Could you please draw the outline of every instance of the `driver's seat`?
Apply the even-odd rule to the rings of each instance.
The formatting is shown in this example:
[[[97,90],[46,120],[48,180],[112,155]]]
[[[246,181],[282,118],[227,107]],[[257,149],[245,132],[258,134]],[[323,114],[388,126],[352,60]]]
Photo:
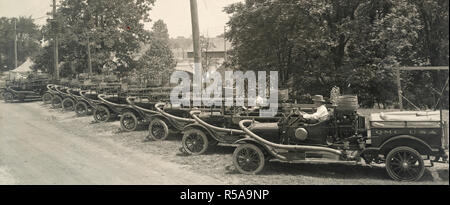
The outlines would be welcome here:
[[[328,110],[328,114],[326,118],[327,119],[325,119],[321,121],[316,120],[312,121],[309,121],[303,125],[305,128],[308,127],[320,126],[322,124],[329,121],[333,118],[334,114],[333,110],[328,109],[330,110]]]

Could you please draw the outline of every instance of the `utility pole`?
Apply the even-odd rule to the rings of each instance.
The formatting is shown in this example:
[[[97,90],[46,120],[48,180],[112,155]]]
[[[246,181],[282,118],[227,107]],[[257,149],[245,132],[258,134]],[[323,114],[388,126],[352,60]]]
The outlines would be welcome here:
[[[201,104],[201,98],[202,80],[202,76],[201,55],[200,40],[199,23],[198,14],[197,1],[195,0],[190,0],[191,17],[192,25],[193,42],[194,60],[194,72],[193,95],[194,106],[200,106]]]
[[[59,80],[59,76],[58,59],[58,43],[57,28],[56,11],[56,0],[53,0],[53,13],[52,11],[53,16],[54,34],[54,78],[57,82]]]
[[[198,16],[197,1],[195,0],[190,0],[191,13],[192,29],[193,39],[194,59],[194,63],[201,63],[201,52],[200,43],[199,24]]]
[[[87,47],[88,61],[89,77],[92,78],[92,71],[91,56],[90,47],[90,43],[89,36],[87,42]]]
[[[397,68],[396,71],[396,76],[397,86],[398,98],[399,108],[402,112],[403,108],[403,101],[401,85],[400,70],[400,68]]]
[[[226,26],[224,26],[224,32],[223,37],[224,35],[223,39],[224,37],[224,59],[226,62],[227,58],[227,52],[226,37],[225,38],[226,30]]]
[[[18,67],[17,56],[17,31],[16,22],[16,18],[14,18],[14,53],[15,67],[13,68],[17,68]]]

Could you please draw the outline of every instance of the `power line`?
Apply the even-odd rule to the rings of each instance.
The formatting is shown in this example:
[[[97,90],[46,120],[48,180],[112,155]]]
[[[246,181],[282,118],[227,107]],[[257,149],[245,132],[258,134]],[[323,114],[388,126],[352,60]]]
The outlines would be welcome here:
[[[59,79],[59,75],[58,60],[58,36],[57,32],[56,13],[56,0],[53,0],[52,8],[53,6],[52,15],[53,17],[52,22],[52,27],[54,34],[54,73],[54,80],[58,81]]]
[[[16,21],[17,21],[15,17],[14,22],[14,55],[15,63],[15,67],[16,69],[18,65],[17,60],[17,30],[16,23],[17,25]]]

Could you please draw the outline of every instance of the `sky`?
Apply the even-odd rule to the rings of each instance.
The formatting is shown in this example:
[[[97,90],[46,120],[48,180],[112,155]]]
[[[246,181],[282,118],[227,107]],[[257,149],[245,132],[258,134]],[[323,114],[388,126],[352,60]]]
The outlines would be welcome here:
[[[192,33],[190,10],[190,0],[156,0],[155,5],[150,12],[150,17],[153,21],[145,24],[145,29],[151,29],[153,23],[159,19],[161,19],[167,24],[170,37],[175,38],[179,36],[190,37]],[[223,12],[223,7],[224,7],[232,3],[244,1],[245,0],[197,0],[201,35],[214,37],[223,33],[225,25],[229,18],[227,14]],[[46,13],[51,12],[51,8],[52,0],[0,0],[0,17],[32,16],[37,24],[41,25],[45,24],[47,18]]]

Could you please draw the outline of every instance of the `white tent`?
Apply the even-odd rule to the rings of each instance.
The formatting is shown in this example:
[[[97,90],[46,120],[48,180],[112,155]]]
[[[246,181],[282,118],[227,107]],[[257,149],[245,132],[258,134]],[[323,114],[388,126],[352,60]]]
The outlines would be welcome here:
[[[16,72],[23,73],[29,72],[33,71],[31,69],[32,64],[33,66],[33,62],[28,58],[23,64],[16,68],[17,69],[12,70],[12,72]]]

